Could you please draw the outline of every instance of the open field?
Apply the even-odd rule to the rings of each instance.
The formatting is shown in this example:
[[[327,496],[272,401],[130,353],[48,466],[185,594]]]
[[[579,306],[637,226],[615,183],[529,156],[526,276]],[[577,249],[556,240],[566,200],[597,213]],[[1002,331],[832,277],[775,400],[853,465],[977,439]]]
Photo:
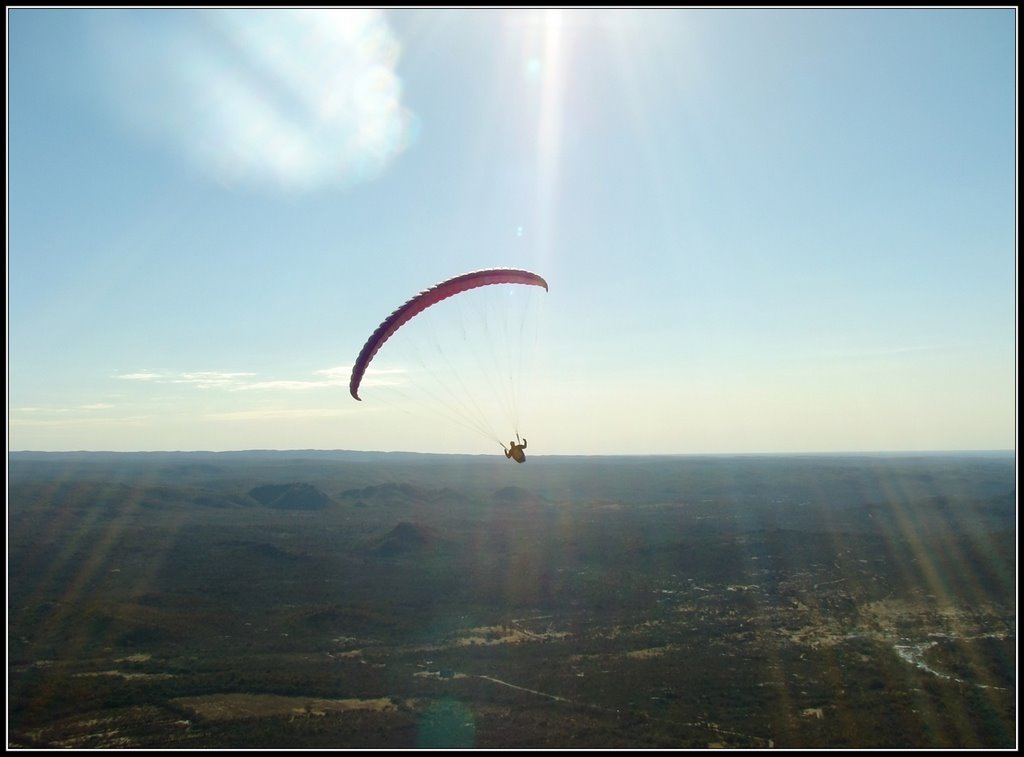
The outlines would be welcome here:
[[[326,452],[13,454],[9,458],[8,534],[9,747],[639,747],[1012,747],[1016,745],[1016,485],[1013,454],[615,458],[533,458],[520,467],[500,458]]]

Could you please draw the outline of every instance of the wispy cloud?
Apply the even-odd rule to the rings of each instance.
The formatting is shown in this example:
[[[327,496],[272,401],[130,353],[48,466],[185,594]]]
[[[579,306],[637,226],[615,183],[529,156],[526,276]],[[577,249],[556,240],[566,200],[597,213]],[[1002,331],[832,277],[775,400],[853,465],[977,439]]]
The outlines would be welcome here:
[[[84,426],[101,427],[141,426],[152,420],[152,416],[140,414],[122,415],[99,415],[79,412],[77,408],[52,408],[42,409],[20,408],[16,412],[28,412],[33,410],[37,411],[21,417],[13,412],[7,423],[12,428],[80,427]]]
[[[399,386],[407,383],[409,377],[409,373],[406,369],[400,368],[380,368],[376,369],[371,366],[366,372],[361,383],[361,387]]]
[[[401,48],[380,9],[280,9],[147,11],[104,15],[106,22],[99,38],[100,55],[106,66],[114,101],[128,121],[142,132],[177,151],[221,183],[269,186],[309,190],[324,185],[346,185],[375,178],[409,145],[415,133],[415,118],[401,101],[401,83],[395,69]]]
[[[21,413],[40,416],[45,415],[53,415],[85,412],[86,413],[106,410],[114,408],[114,405],[107,403],[91,403],[66,407],[45,407],[31,406],[14,408],[15,411]]]
[[[118,374],[114,378],[132,381],[146,381],[156,383],[193,386],[199,389],[220,389],[230,391],[264,391],[275,392],[304,391],[329,388],[347,387],[351,371],[351,366],[339,366],[313,371],[311,375],[315,378],[258,378],[257,374],[249,372],[201,371],[174,373],[160,373],[147,370]],[[392,374],[401,372],[392,370],[383,373]]]
[[[244,385],[240,385],[234,388],[240,390],[293,391],[304,391],[315,389],[342,385],[341,382],[327,380],[313,381],[291,380],[275,380],[271,381],[255,382]]]
[[[304,391],[323,388],[342,387],[347,385],[351,368],[346,366],[323,369],[314,371],[313,375],[319,377],[314,379],[292,379],[257,381],[235,387],[242,390],[293,391]]]
[[[333,407],[335,408],[259,408],[206,414],[206,419],[237,421],[279,419],[310,419],[339,417],[354,411],[350,408]]]
[[[193,385],[202,389],[219,388],[234,389],[244,385],[244,381],[255,374],[240,372],[230,373],[226,372],[202,371],[203,372],[184,373],[177,377],[169,379],[170,383]]]

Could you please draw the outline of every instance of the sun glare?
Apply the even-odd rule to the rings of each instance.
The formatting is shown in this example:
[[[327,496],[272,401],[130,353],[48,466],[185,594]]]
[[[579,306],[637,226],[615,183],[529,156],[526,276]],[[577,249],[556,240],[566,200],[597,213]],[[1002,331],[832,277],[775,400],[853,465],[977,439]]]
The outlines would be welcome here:
[[[346,185],[375,178],[409,145],[415,132],[415,117],[402,103],[402,86],[395,70],[401,47],[381,11],[368,9],[228,10],[177,15],[176,23],[152,24],[149,17],[127,15],[102,38],[100,54],[109,70],[113,96],[132,125],[184,155],[203,172],[227,184],[268,185],[291,189],[312,189],[326,185]]]

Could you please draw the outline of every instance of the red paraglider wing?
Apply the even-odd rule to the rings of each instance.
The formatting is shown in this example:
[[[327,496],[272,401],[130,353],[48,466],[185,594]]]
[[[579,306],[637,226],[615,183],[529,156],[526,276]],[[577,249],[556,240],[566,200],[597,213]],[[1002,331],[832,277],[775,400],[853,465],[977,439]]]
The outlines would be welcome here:
[[[494,284],[520,284],[540,286],[547,290],[547,282],[539,275],[520,269],[487,269],[460,275],[438,284],[413,297],[396,310],[381,323],[363,346],[353,367],[350,382],[350,393],[354,399],[359,400],[358,391],[364,374],[369,364],[384,343],[404,324],[421,312],[435,304],[452,296],[471,289]]]

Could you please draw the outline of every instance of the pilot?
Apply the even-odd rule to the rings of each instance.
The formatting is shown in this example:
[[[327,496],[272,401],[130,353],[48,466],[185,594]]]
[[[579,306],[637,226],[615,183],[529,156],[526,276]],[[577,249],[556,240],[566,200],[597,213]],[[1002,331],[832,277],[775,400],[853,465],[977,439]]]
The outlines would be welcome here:
[[[524,451],[527,446],[527,441],[525,438],[520,441],[517,432],[516,437],[517,443],[510,441],[508,450],[502,443],[506,458],[512,459],[519,463],[525,463],[525,455]]]

